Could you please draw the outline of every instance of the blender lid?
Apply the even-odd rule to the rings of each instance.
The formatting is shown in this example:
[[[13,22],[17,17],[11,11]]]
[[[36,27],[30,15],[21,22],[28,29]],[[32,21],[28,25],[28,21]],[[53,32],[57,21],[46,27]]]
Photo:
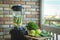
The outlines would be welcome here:
[[[22,6],[20,5],[14,5],[14,7],[13,5],[11,9],[14,11],[22,11]]]

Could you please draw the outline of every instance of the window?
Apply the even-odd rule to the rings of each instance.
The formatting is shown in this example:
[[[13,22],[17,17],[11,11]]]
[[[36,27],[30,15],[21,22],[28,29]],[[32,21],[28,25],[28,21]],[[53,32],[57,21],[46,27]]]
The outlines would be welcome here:
[[[41,23],[44,23],[44,20],[47,19],[60,19],[60,0],[42,0],[42,18],[43,22]]]

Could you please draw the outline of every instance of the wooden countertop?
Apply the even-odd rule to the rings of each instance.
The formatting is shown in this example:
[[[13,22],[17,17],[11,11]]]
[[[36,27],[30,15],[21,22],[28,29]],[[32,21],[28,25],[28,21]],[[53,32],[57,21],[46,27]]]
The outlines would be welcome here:
[[[24,35],[26,38],[31,39],[42,40],[50,38],[53,38],[51,37],[33,37],[28,35]]]

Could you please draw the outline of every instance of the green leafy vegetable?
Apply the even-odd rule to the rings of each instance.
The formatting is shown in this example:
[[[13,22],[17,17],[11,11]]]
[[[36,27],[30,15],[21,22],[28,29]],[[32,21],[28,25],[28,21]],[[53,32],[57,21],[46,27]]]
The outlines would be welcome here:
[[[21,16],[16,17],[18,16],[14,16],[13,21],[14,25],[17,26],[21,25],[22,21],[22,20]]]
[[[29,24],[28,22],[26,26],[28,30],[35,30],[39,28],[37,24],[33,22],[29,22]]]

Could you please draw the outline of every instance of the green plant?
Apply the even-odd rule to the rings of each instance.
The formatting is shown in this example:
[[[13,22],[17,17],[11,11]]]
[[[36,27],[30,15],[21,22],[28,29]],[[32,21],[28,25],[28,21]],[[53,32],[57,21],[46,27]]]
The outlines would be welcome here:
[[[18,26],[22,24],[22,21],[21,16],[16,17],[18,16],[14,16],[13,18],[13,22],[15,26]]]
[[[39,28],[37,24],[33,22],[29,22],[29,24],[28,22],[26,26],[28,30],[35,30]]]

